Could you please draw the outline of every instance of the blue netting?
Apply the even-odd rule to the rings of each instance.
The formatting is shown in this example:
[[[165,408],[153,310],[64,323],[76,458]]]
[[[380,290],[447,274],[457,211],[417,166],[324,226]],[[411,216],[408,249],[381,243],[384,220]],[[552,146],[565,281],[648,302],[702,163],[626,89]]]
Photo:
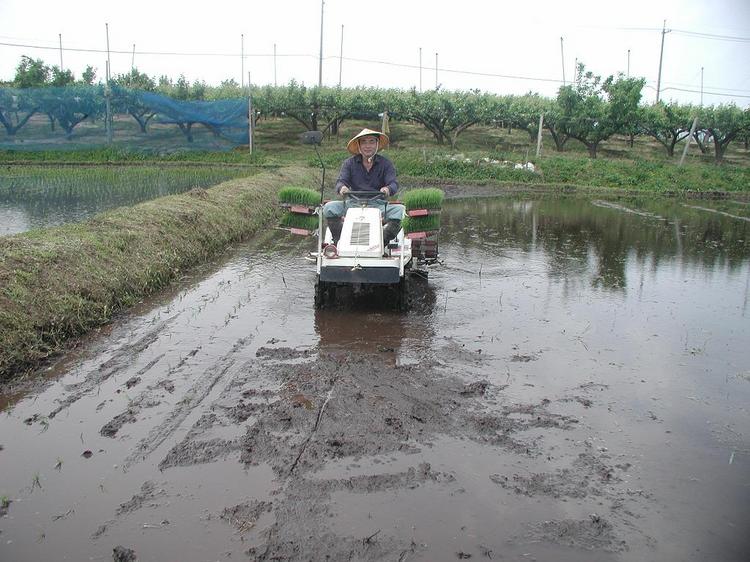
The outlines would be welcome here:
[[[112,119],[112,144],[126,148],[166,151],[190,149],[228,149],[248,143],[248,99],[205,101],[190,101],[176,100],[160,94],[114,87],[109,91],[102,86],[75,85],[61,88],[55,87],[22,89],[0,88],[0,124],[3,128],[0,133],[0,149],[35,150],[90,147],[109,144],[106,126],[107,91]]]

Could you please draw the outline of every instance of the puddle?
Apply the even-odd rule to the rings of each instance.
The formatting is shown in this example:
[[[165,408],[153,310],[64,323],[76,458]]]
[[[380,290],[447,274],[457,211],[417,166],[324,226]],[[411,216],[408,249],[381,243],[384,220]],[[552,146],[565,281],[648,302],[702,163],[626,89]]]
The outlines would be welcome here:
[[[743,529],[750,516],[749,371],[750,228],[739,205],[700,203],[721,213],[651,199],[589,200],[578,198],[452,200],[445,207],[441,263],[431,268],[429,285],[417,288],[415,308],[403,315],[378,302],[352,309],[315,311],[312,304],[314,273],[304,256],[310,242],[273,231],[200,268],[180,285],[90,338],[35,383],[19,383],[0,396],[0,496],[11,500],[0,520],[0,560],[110,560],[114,546],[134,549],[140,560],[291,559],[432,560],[436,559],[579,560],[744,560],[750,547]]]

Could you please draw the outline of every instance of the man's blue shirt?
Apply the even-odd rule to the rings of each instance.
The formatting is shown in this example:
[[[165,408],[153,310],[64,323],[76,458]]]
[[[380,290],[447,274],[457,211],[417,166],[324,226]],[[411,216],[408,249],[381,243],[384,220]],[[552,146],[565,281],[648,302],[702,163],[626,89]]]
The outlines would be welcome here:
[[[338,194],[342,186],[347,186],[353,191],[378,191],[385,186],[389,188],[391,196],[395,194],[399,188],[396,178],[396,171],[394,165],[386,158],[378,154],[374,155],[372,167],[368,173],[362,162],[363,157],[360,153],[349,158],[343,163],[335,188]]]

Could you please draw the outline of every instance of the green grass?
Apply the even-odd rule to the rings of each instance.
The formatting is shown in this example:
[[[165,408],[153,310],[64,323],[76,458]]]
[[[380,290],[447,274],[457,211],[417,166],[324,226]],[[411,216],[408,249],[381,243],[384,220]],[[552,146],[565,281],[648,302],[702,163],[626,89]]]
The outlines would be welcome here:
[[[440,215],[428,215],[430,216],[418,217],[405,217],[402,222],[402,227],[406,233],[419,232],[427,232],[437,230],[440,228]]]
[[[309,230],[317,230],[319,225],[319,217],[316,215],[306,215],[288,212],[286,212],[281,216],[280,221],[281,226],[288,228],[297,228]]]
[[[0,150],[0,163],[18,162],[25,163],[61,163],[96,164],[129,163],[135,164],[155,162],[185,163],[228,164],[255,166],[262,166],[269,163],[269,158],[261,151],[254,151],[252,155],[246,150],[238,149],[230,151],[210,151],[204,150],[167,152],[152,150],[128,150],[121,148],[91,148],[76,150],[44,150],[40,151],[22,150]]]
[[[444,192],[436,188],[425,188],[412,190],[402,193],[399,198],[405,206],[407,210],[422,209],[441,209],[444,198]]]
[[[279,192],[279,201],[283,203],[301,205],[306,205],[312,207],[317,206],[320,202],[320,193],[308,188],[293,186],[283,188]]]

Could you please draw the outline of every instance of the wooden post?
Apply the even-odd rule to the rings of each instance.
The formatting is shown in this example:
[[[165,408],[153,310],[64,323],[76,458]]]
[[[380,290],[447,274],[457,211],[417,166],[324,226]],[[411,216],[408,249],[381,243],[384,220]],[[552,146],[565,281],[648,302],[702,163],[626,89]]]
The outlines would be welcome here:
[[[695,132],[697,126],[698,118],[699,117],[695,117],[692,124],[689,136],[688,136],[679,164],[680,168],[683,165],[689,146]]]
[[[538,134],[536,152],[536,158],[538,159],[540,156],[542,140],[543,120],[543,114],[540,114]]]
[[[254,113],[252,101],[252,97],[250,77],[250,72],[248,72],[248,119],[249,117],[248,126],[248,140],[249,154],[252,155],[253,149],[254,119]]]

